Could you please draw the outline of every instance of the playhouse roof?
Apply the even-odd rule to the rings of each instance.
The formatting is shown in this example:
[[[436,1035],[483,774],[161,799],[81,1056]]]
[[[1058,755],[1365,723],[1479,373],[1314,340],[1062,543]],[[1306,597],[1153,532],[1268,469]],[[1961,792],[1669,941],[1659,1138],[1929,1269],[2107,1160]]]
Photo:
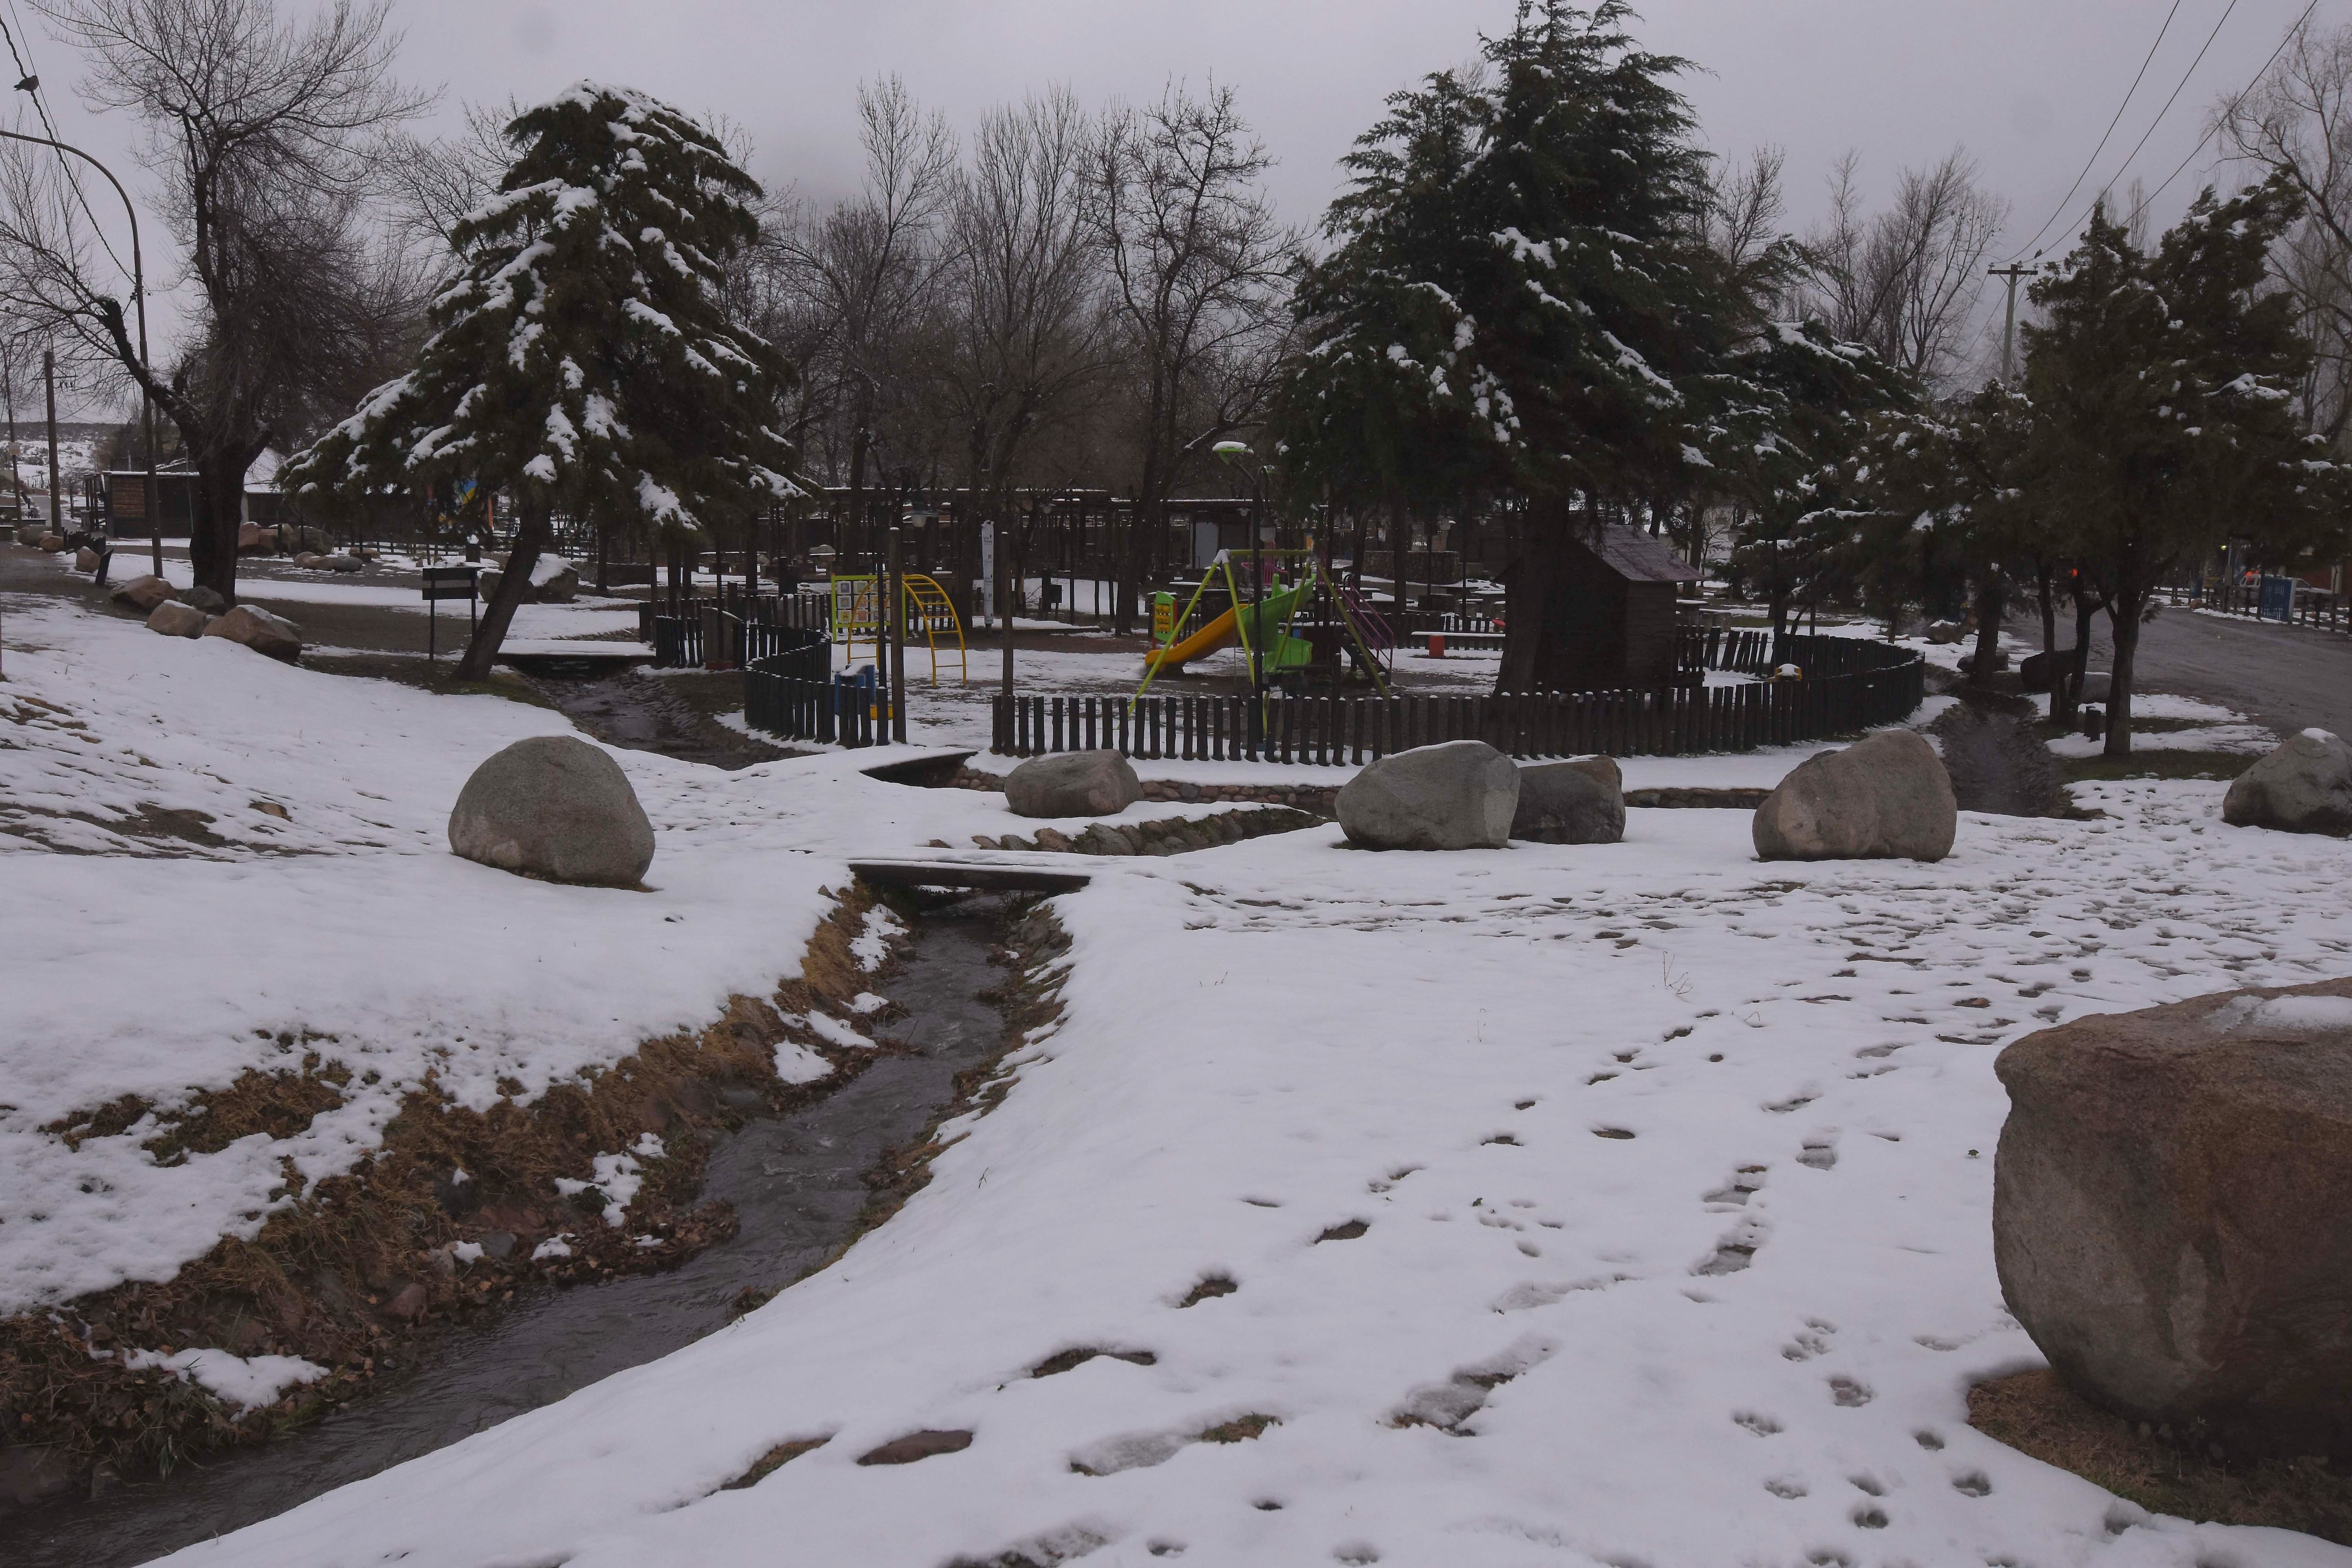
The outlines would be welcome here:
[[[1700,580],[1703,574],[1682,561],[1657,537],[1624,524],[1604,523],[1598,539],[1586,535],[1582,541],[1609,566],[1628,581],[1676,583]]]

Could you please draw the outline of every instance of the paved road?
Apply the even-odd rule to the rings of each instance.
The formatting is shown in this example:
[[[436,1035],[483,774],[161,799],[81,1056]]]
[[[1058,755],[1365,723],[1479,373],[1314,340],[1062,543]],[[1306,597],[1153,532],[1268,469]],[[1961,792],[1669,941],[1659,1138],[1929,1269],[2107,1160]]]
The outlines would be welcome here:
[[[2184,607],[2168,607],[2143,628],[2136,665],[2140,689],[2167,691],[2225,704],[2284,735],[2310,726],[2352,736],[2352,636],[2195,613]],[[2112,649],[2104,616],[2094,639],[2093,668],[2110,668]]]

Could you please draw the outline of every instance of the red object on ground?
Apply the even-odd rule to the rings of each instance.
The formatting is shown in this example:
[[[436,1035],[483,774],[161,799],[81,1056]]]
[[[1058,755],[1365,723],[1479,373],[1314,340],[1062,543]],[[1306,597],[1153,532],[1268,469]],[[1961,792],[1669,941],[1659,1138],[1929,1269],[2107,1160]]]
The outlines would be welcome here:
[[[1445,657],[1445,646],[1444,633],[1433,633],[1429,635],[1428,645],[1429,657],[1441,658]]]

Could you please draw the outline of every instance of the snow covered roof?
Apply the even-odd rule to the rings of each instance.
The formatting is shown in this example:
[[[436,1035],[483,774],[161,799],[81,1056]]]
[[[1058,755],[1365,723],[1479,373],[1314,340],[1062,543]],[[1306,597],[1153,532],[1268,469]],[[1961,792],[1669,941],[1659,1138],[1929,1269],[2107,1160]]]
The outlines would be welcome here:
[[[1603,562],[1630,581],[1678,583],[1701,580],[1703,574],[1679,559],[1660,539],[1625,524],[1605,523],[1597,541],[1588,534],[1583,541]]]

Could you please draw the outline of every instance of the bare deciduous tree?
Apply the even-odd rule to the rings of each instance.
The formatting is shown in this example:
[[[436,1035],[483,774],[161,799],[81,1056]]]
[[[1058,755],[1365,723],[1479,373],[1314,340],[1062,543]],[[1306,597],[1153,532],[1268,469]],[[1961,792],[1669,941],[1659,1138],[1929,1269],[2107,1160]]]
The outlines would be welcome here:
[[[180,432],[197,474],[191,544],[197,583],[233,598],[244,473],[265,447],[302,437],[322,409],[345,407],[414,333],[422,279],[408,260],[372,243],[365,208],[381,137],[426,105],[392,78],[398,37],[387,28],[383,4],[336,3],[306,23],[283,21],[270,0],[61,0],[42,9],[91,63],[82,92],[96,108],[127,110],[142,123],[138,156],[160,183],[159,201],[194,297],[186,334],[163,374],[141,362],[120,300],[91,260],[88,229],[49,157],[11,143],[0,158],[0,299],[33,330],[50,333],[145,391]]]
[[[2222,101],[2216,113],[2225,148],[2262,174],[2283,173],[2305,199],[2305,214],[2272,257],[2273,274],[2295,298],[2304,330],[2315,352],[2302,391],[2305,415],[2314,431],[2340,442],[2352,417],[2352,25],[2323,33],[2305,22],[2290,38],[2276,60],[2250,90]]]
[[[1806,240],[1811,274],[1803,302],[1805,312],[1820,318],[1838,340],[1865,343],[1883,360],[1936,386],[1947,385],[1962,366],[1971,337],[1972,320],[1985,286],[1984,259],[2007,217],[2007,203],[1979,185],[1975,163],[1957,149],[1935,165],[1901,173],[1893,205],[1874,216],[1865,216],[1859,184],[1859,154],[1842,157],[1830,176],[1831,216]]]
[[[921,111],[898,79],[892,76],[860,88],[858,104],[866,174],[859,194],[824,211],[791,213],[774,227],[769,250],[776,279],[769,336],[800,351],[803,424],[810,427],[812,466],[848,483],[852,518],[863,519],[870,458],[879,439],[902,463],[926,442],[922,341],[935,333],[941,276],[949,257],[948,219],[956,186],[956,142],[942,116]]]
[[[1157,103],[1143,109],[1114,104],[1097,125],[1087,165],[1093,223],[1108,279],[1118,367],[1132,385],[1137,459],[1134,521],[1121,564],[1117,629],[1126,632],[1137,585],[1165,569],[1152,547],[1165,543],[1164,503],[1185,467],[1208,443],[1259,418],[1285,342],[1286,282],[1301,240],[1279,223],[1259,183],[1273,161],[1239,115],[1233,89],[1213,85],[1198,99],[1171,82]]]
[[[938,363],[950,405],[965,432],[970,490],[982,517],[1001,523],[1009,518],[1022,461],[1041,434],[1073,419],[1099,376],[1107,330],[1086,187],[1090,129],[1069,92],[1057,89],[985,114],[974,133],[971,165],[956,182],[950,209],[951,258],[942,301],[945,350]],[[976,534],[966,529],[958,537],[968,556],[955,564],[959,591],[971,580]]]

